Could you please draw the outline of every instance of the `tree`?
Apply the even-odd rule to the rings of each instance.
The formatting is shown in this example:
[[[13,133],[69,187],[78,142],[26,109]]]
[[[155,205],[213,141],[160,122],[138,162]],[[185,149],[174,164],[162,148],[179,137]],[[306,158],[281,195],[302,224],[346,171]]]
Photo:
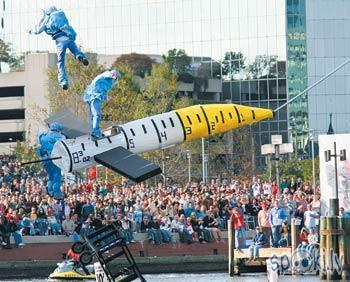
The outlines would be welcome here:
[[[312,159],[303,159],[301,160],[296,158],[292,158],[292,159],[286,161],[282,161],[280,164],[280,174],[281,178],[289,178],[287,179],[295,178],[293,179],[301,178],[303,181],[312,183],[313,179],[312,170]],[[319,179],[319,160],[317,157],[315,160],[316,175],[316,179]],[[268,179],[268,172],[266,167],[266,171],[264,173],[264,179]],[[275,170],[275,165],[273,161],[272,166],[272,172],[276,171]]]
[[[109,94],[109,101],[105,104],[103,108],[103,112],[105,117],[105,121],[114,124],[121,124],[137,119],[145,117],[143,110],[145,106],[145,101],[143,101],[138,85],[136,85],[133,79],[133,72],[130,66],[123,63],[114,63],[113,65],[119,70],[124,72],[124,77],[120,80],[116,86],[114,86]]]
[[[5,63],[9,64],[10,70],[13,71],[18,71],[23,69],[24,63],[24,56],[22,55],[18,56],[12,53],[11,44],[6,42],[1,39],[0,40],[0,72],[2,71],[1,67],[1,63]]]
[[[129,66],[134,74],[143,78],[146,76],[144,75],[150,74],[152,67],[153,64],[156,64],[156,61],[148,56],[143,54],[132,53],[130,54],[124,54],[117,58],[113,65],[113,66],[120,65],[124,64]]]
[[[230,52],[226,52],[222,63],[222,75],[226,77],[226,80],[233,80],[235,76],[236,75],[240,73],[244,68],[245,70],[245,58],[242,52],[236,52],[228,51]]]
[[[217,62],[202,62],[198,68],[194,70],[193,80],[194,84],[194,91],[198,93],[199,92],[206,91],[207,87],[208,89],[208,84],[209,78],[220,78],[221,76],[221,65]]]
[[[70,85],[68,90],[62,90],[57,81],[57,67],[53,67],[48,70],[49,86],[49,97],[50,109],[54,112],[66,108],[70,108],[79,117],[87,118],[87,113],[86,106],[83,100],[83,93],[89,83],[102,71],[102,67],[98,64],[96,55],[91,54],[87,54],[89,61],[89,66],[82,66],[82,64],[68,53],[66,60],[66,69],[69,77]]]
[[[171,71],[170,66],[166,63],[157,65],[153,65],[152,71],[150,76],[145,76],[145,86],[141,92],[143,98],[146,103],[144,115],[152,115],[165,112],[178,108],[177,105],[181,103],[182,107],[186,98],[177,99],[178,85],[177,80],[177,76]]]
[[[180,81],[183,81],[179,78],[185,77],[188,81],[188,75],[192,73],[191,66],[191,57],[189,57],[183,49],[179,49],[179,50],[175,49],[171,49],[170,51],[169,49],[167,55],[163,55],[163,58],[165,62],[169,64],[171,71],[177,75]]]
[[[277,56],[261,55],[257,55],[254,61],[248,66],[247,71],[248,71],[247,75],[249,79],[255,79],[263,77],[266,78],[273,78],[277,77]]]

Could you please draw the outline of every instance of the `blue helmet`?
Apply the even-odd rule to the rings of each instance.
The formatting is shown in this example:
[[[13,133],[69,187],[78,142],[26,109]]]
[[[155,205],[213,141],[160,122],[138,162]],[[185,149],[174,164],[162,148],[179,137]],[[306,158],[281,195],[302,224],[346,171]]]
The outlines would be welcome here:
[[[45,14],[48,15],[49,15],[58,10],[55,6],[51,6],[49,7],[45,10],[44,11]]]
[[[54,122],[50,124],[50,130],[55,131],[57,131],[58,132],[63,130],[63,128],[62,124],[61,124],[57,122]]]

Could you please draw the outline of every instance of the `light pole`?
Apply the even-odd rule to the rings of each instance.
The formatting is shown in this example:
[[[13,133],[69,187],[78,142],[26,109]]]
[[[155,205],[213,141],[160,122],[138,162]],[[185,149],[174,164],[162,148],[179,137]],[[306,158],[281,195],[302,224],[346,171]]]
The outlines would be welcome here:
[[[289,143],[282,143],[282,135],[271,135],[271,144],[265,144],[261,146],[261,154],[264,155],[268,155],[269,159],[271,154],[275,154],[276,175],[276,184],[279,188],[279,160],[281,154],[292,153],[293,151],[293,144]],[[279,193],[280,195],[280,191],[279,189]]]
[[[164,187],[166,187],[166,160],[170,157],[165,155],[165,151],[163,148],[162,153],[162,171]]]
[[[339,216],[339,207],[338,188],[338,178],[337,161],[337,157],[339,156],[340,157],[340,161],[345,161],[346,159],[346,150],[340,150],[340,154],[338,155],[337,155],[336,141],[335,143],[334,141],[334,154],[331,154],[331,150],[328,150],[324,151],[325,155],[325,162],[329,162],[330,161],[332,157],[334,157],[335,175],[335,198],[331,198],[329,203],[330,205],[329,212],[329,216]]]
[[[314,193],[315,196],[316,194],[316,184],[315,167],[315,160],[314,143],[314,139],[313,130],[310,130],[309,136],[311,143],[312,162],[312,173],[313,181],[312,185]]]
[[[202,171],[203,183],[207,183],[207,170],[208,160],[208,156],[209,155],[205,154],[205,138],[202,138]]]
[[[186,150],[186,156],[188,160],[188,183],[191,183],[191,150]]]

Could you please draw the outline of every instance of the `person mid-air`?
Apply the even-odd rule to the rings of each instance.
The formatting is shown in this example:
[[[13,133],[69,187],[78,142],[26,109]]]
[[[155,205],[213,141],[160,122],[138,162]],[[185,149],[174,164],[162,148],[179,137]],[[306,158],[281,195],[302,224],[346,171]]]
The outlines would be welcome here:
[[[50,35],[54,41],[55,39],[57,50],[58,81],[64,90],[68,90],[68,80],[65,67],[65,57],[67,48],[71,51],[75,58],[82,62],[86,67],[89,63],[84,53],[79,50],[75,42],[76,37],[76,33],[73,28],[69,24],[68,20],[65,15],[65,14],[62,10],[58,10],[55,6],[52,6],[47,9],[43,11],[43,16],[37,26],[29,31],[29,34],[39,34],[45,31],[49,35]]]

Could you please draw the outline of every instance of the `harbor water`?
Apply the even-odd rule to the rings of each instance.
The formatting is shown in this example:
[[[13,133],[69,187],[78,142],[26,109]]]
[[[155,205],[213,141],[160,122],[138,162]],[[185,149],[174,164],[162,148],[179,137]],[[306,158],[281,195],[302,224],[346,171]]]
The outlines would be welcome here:
[[[238,277],[231,277],[226,273],[211,273],[199,274],[183,273],[179,274],[175,273],[173,274],[156,274],[144,275],[147,282],[179,282],[177,281],[186,282],[229,282],[233,281],[246,282],[267,282],[267,277],[266,273],[245,274]],[[319,281],[319,279],[317,275],[311,276],[307,275],[301,276],[289,276],[280,276],[278,281],[286,282],[295,281],[306,281],[310,282]],[[48,281],[52,282],[61,280],[38,279],[32,278],[34,279],[16,280],[2,280],[9,282],[44,282]],[[88,281],[94,281],[93,279]]]

